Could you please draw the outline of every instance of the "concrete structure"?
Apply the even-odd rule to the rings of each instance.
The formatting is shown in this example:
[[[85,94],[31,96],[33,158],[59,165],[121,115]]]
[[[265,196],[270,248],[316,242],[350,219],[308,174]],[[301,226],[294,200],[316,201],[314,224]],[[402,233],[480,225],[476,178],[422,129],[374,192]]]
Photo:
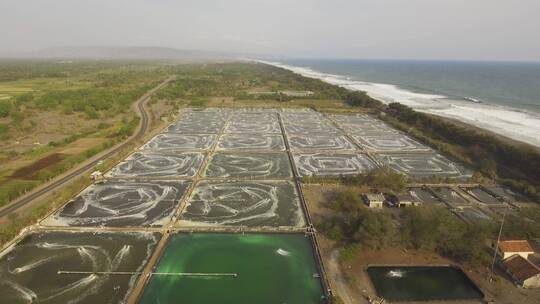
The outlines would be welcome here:
[[[310,91],[279,91],[279,93],[290,97],[306,97],[314,95],[314,92]]]
[[[524,288],[540,288],[540,269],[527,259],[522,257],[521,255],[516,254],[504,260],[502,263],[504,267],[507,272],[518,284]]]
[[[422,204],[421,203],[420,201],[410,194],[401,194],[396,196],[397,200],[397,207],[418,206]]]
[[[101,172],[99,171],[93,171],[95,172],[91,173],[90,177],[94,180],[96,181],[101,179],[103,177]]]
[[[386,195],[386,201],[385,201],[389,207],[395,207],[399,208],[400,207],[417,206],[422,204],[422,202],[417,198],[411,194],[409,193],[405,193],[403,194],[396,195],[390,194],[392,195]]]
[[[284,95],[290,97],[308,97],[314,95],[314,92],[310,91],[300,91],[284,90],[282,91],[250,91],[246,93],[249,95]]]
[[[535,253],[528,241],[524,240],[507,240],[505,241],[501,241],[499,244],[498,252],[502,260],[505,260],[511,256],[518,255],[526,259],[531,255]]]
[[[363,199],[366,204],[369,208],[383,208],[383,206],[385,199],[383,195],[381,194],[364,194],[363,197]]]

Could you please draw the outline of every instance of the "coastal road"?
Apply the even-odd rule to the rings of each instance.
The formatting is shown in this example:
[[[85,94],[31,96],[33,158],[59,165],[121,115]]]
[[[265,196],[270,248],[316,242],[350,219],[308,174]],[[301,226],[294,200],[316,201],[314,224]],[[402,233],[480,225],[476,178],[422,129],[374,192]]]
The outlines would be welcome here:
[[[39,186],[13,201],[6,206],[0,209],[0,219],[12,213],[29,204],[39,198],[63,186],[70,181],[82,175],[97,165],[101,161],[111,157],[116,154],[126,146],[131,143],[143,137],[148,130],[150,121],[149,115],[145,107],[146,103],[155,92],[165,86],[176,77],[175,76],[171,76],[146,93],[135,102],[138,113],[141,118],[138,131],[124,142],[104,152],[97,157],[86,161],[75,168],[52,180]]]

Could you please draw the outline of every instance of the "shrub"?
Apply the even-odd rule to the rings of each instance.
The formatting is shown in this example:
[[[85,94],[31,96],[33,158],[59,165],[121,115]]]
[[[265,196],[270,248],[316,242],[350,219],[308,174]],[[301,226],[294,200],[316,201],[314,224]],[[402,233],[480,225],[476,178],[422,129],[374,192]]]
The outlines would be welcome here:
[[[84,111],[88,118],[92,119],[96,119],[99,118],[98,112],[91,106],[87,105],[86,107],[85,105]]]
[[[5,117],[6,117],[10,114],[12,105],[11,104],[9,101],[0,101],[0,118]]]
[[[6,134],[9,130],[9,128],[7,124],[1,124],[0,122],[0,136]]]

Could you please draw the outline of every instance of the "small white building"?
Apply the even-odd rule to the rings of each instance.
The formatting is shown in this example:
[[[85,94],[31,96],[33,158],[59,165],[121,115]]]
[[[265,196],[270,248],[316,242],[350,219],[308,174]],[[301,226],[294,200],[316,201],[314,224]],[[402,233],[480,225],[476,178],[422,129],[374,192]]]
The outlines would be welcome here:
[[[521,287],[526,288],[540,288],[540,269],[535,265],[527,259],[522,257],[521,255],[516,254],[502,261],[504,267],[506,271]]]
[[[528,259],[530,255],[535,254],[533,249],[527,240],[506,240],[499,243],[498,253],[499,253],[502,260],[505,260],[510,257],[516,255],[523,257],[524,259]]]
[[[95,171],[93,172],[92,172],[90,176],[92,179],[97,181],[98,180],[102,178],[102,173],[99,171]]]
[[[363,197],[363,199],[366,205],[370,208],[383,208],[385,197],[381,194],[364,194]]]
[[[279,93],[290,97],[306,97],[314,95],[314,92],[310,91],[295,91],[287,90],[285,91],[279,91]]]
[[[401,195],[397,195],[397,206],[399,207],[418,206],[422,203],[421,202],[410,194],[399,194]]]

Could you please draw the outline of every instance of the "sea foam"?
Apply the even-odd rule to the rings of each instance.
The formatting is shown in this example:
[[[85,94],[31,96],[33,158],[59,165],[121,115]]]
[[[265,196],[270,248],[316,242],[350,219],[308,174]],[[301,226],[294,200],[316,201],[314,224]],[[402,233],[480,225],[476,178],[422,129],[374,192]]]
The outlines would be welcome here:
[[[324,73],[305,67],[297,67],[276,62],[264,61],[257,61],[289,70],[306,77],[314,78],[355,91],[365,91],[368,95],[385,103],[398,102],[419,111],[454,119],[479,127],[516,140],[540,147],[540,113],[525,111],[503,106],[491,104],[483,99],[481,103],[471,101],[470,97],[458,98],[452,98],[442,95],[413,92],[392,84],[377,83],[352,80],[346,76]]]

